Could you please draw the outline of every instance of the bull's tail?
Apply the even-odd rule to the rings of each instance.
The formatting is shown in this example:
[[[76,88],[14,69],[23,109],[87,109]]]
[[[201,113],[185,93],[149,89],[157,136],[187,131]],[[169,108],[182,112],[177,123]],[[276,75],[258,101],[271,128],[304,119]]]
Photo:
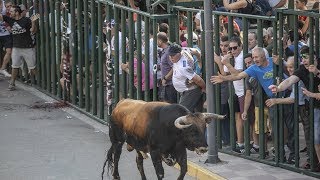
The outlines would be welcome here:
[[[108,175],[111,169],[112,172],[113,168],[114,161],[113,156],[114,152],[114,148],[113,146],[115,145],[112,145],[108,151],[107,154],[105,161],[103,165],[102,175],[101,173],[102,180],[104,179],[104,174],[106,165],[108,164],[107,171],[107,173]]]

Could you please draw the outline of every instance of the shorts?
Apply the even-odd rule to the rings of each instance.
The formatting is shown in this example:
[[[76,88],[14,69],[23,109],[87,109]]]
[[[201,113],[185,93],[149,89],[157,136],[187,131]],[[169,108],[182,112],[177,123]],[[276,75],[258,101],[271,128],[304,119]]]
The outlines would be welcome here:
[[[320,109],[318,108],[314,108],[314,143],[315,145],[319,145],[320,143]]]
[[[244,103],[245,97],[244,95],[240,97],[239,97],[235,95],[234,98],[234,111],[236,112],[240,112],[240,114],[242,114],[244,110]]]
[[[0,36],[0,47],[2,50],[3,46],[5,49],[12,48],[13,44],[12,35],[7,35],[5,36]]]
[[[22,57],[26,62],[29,70],[30,69],[35,69],[36,65],[35,50],[34,48],[17,48],[13,47],[12,50],[12,68],[21,68],[19,67],[23,64]]]
[[[255,133],[258,134],[259,134],[259,126],[260,122],[259,115],[260,108],[259,107],[255,107]],[[269,113],[268,108],[264,107],[264,132],[267,133],[268,131],[267,124],[267,120],[269,116]]]

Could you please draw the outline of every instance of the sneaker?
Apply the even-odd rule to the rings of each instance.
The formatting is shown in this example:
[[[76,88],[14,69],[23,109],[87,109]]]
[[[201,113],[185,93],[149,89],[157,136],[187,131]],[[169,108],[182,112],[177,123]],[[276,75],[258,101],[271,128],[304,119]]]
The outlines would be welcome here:
[[[290,164],[295,164],[295,156],[293,155],[289,155],[288,160],[287,158],[287,163]]]
[[[244,153],[245,152],[244,145],[242,146],[238,146],[240,145],[236,144],[236,148],[232,151],[239,153]]]
[[[6,77],[11,77],[11,73],[10,75],[4,68],[4,70],[0,70],[0,73],[4,75]]]
[[[259,152],[259,148],[252,147],[250,150],[251,153],[254,154],[258,154]]]
[[[10,83],[8,89],[10,91],[12,91],[16,89],[15,86],[15,84]]]

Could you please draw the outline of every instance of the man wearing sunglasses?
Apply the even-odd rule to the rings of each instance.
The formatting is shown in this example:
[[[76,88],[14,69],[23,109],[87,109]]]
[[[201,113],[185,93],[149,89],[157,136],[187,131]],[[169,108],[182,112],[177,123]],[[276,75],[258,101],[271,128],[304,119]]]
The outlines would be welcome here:
[[[318,87],[320,84],[320,64],[318,59],[316,57],[313,64],[310,63],[309,48],[308,46],[302,46],[300,52],[302,59],[302,63],[298,69],[294,71],[293,75],[288,78],[282,82],[277,86],[278,85],[270,85],[269,88],[272,92],[273,93],[282,92],[301,80],[305,85],[306,89],[310,87],[309,71],[310,72],[314,74],[313,82],[314,80],[314,86],[313,88],[315,93],[319,93],[319,89]],[[315,149],[318,159],[319,162],[320,160],[320,100],[318,99],[314,99],[314,145]],[[318,163],[316,167],[316,171],[320,171],[320,163]]]
[[[245,95],[244,88],[244,81],[242,80],[236,80],[238,81],[233,81],[233,83],[235,91],[235,102],[233,102],[235,106],[236,127],[237,133],[237,144],[238,142],[236,149],[233,150],[237,152],[240,153],[244,152],[244,141],[243,124],[243,120],[241,117],[242,112],[243,114],[244,106],[244,99]],[[230,40],[228,53],[224,56],[223,57],[221,62],[227,67],[226,72],[228,71],[232,74],[236,74],[240,73],[243,69],[243,57],[242,44],[241,39],[237,36],[233,36]],[[234,59],[234,66],[231,65],[230,60]]]

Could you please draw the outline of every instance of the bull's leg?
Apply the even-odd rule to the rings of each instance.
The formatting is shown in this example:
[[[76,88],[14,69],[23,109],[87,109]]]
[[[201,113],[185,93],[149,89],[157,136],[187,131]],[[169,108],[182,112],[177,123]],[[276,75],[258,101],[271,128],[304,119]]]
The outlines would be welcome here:
[[[136,159],[137,167],[141,175],[141,178],[142,180],[146,180],[146,177],[144,172],[143,161],[144,159],[142,155],[139,151],[137,151],[137,155]]]
[[[151,156],[153,164],[155,168],[156,173],[158,178],[158,180],[162,180],[164,177],[164,170],[162,165],[161,152],[160,154],[159,150],[153,150],[149,153],[151,153]]]
[[[123,142],[117,142],[119,143],[115,145],[114,158],[114,163],[113,176],[114,180],[119,180],[120,178],[118,169],[119,159],[120,161],[120,156],[122,152],[122,150]]]
[[[120,156],[122,152],[122,147],[125,141],[125,135],[122,129],[118,127],[111,121],[110,123],[109,136],[112,143],[113,151],[113,179],[118,180],[120,179],[118,168],[118,164],[120,159]],[[112,157],[112,154],[111,155]]]
[[[177,163],[179,164],[180,168],[180,174],[177,180],[183,180],[185,175],[187,171],[187,156],[186,149],[184,148],[182,148],[178,151],[176,152],[180,152],[176,155],[178,156],[177,159]]]

